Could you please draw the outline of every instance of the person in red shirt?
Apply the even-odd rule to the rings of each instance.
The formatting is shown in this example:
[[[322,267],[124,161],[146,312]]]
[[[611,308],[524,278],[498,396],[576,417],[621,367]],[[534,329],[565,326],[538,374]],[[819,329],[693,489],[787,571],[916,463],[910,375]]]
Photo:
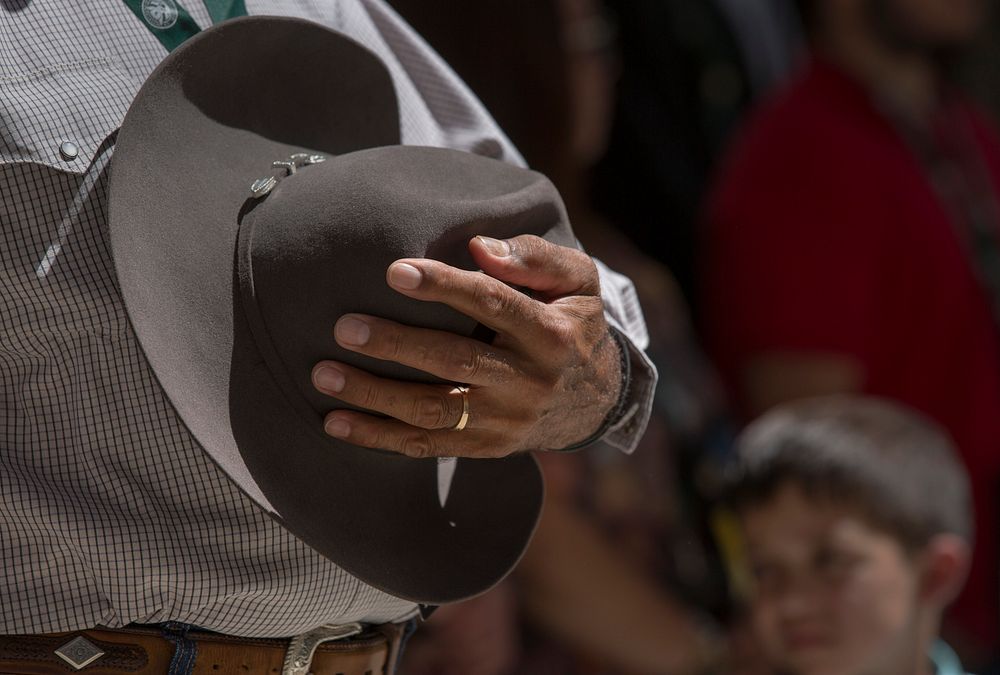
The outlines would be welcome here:
[[[948,84],[948,57],[972,39],[983,18],[983,3],[975,0],[819,0],[805,3],[815,52],[802,74],[753,116],[722,167],[708,206],[703,253],[702,312],[706,341],[739,406],[749,418],[788,398],[835,392],[862,392],[895,398],[933,417],[951,432],[972,475],[977,527],[975,556],[968,586],[951,613],[945,634],[974,666],[995,660],[998,650],[998,527],[1000,465],[1000,140],[976,108]]]

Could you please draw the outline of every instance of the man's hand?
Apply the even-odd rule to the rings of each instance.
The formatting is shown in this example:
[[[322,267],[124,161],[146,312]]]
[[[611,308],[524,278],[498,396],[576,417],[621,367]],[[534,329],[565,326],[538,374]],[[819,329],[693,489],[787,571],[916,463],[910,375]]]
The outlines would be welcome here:
[[[313,369],[313,383],[320,391],[346,402],[381,414],[386,418],[345,410],[332,411],[325,420],[326,432],[360,446],[392,450],[414,457],[448,456],[499,457],[523,450],[564,448],[593,435],[615,403],[621,386],[619,351],[604,318],[597,271],[591,258],[581,251],[555,245],[528,234],[503,241],[482,237],[471,239],[469,249],[482,272],[463,271],[429,259],[396,260],[386,272],[389,286],[413,299],[445,303],[497,332],[492,344],[445,332],[411,327],[366,315],[351,314],[340,317],[333,332],[340,346],[376,358],[394,361],[467,386],[468,420],[464,430],[453,430],[463,415],[463,392],[455,387],[384,379],[338,362],[324,360]],[[509,284],[530,289],[531,297],[513,288]]]

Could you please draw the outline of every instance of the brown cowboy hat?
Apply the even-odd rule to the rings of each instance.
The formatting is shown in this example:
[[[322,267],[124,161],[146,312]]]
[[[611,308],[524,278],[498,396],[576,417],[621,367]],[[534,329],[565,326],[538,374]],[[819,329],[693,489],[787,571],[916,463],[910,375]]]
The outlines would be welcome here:
[[[439,381],[424,373],[341,349],[332,338],[332,326],[343,313],[358,312],[489,340],[477,322],[443,305],[416,301],[392,291],[384,282],[387,265],[402,257],[431,257],[465,269],[475,269],[466,242],[477,233],[503,238],[531,232],[563,245],[575,245],[559,195],[542,175],[494,160],[451,150],[401,146],[397,105],[391,77],[378,57],[345,36],[305,20],[252,16],[226,22],[196,35],[164,59],[140,90],[122,123],[112,167],[109,202],[110,237],[123,298],[146,357],[175,409],[202,447],[247,495],[303,541],[365,582],[398,596],[433,604],[469,597],[497,583],[519,559],[536,524],[542,496],[541,476],[532,457],[525,455],[499,460],[458,460],[449,490],[437,462],[357,447],[324,434],[323,415],[342,404],[317,392],[310,381],[313,365],[334,358],[385,377],[425,382]]]

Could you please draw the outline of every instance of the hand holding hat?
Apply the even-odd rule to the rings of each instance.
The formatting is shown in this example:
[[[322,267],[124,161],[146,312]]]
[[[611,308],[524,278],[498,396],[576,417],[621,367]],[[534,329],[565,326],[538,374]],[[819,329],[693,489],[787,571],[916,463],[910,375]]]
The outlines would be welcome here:
[[[581,251],[553,244],[530,234],[506,240],[476,237],[468,245],[476,264],[487,274],[461,270],[431,259],[411,259],[394,262],[386,273],[389,285],[410,298],[443,303],[475,319],[497,333],[491,343],[446,332],[411,327],[368,315],[351,314],[340,318],[333,333],[340,347],[379,359],[397,362],[449,381],[468,383],[468,392],[443,384],[425,384],[384,379],[337,361],[320,361],[312,375],[319,391],[389,417],[375,416],[351,410],[336,410],[327,415],[325,427],[329,434],[362,446],[392,450],[414,457],[441,456],[498,457],[528,449],[560,449],[582,440],[599,427],[618,397],[620,384],[619,353],[604,318],[597,272],[592,260]],[[508,283],[531,290],[530,296],[512,288]],[[465,418],[466,424],[461,432],[455,429]]]

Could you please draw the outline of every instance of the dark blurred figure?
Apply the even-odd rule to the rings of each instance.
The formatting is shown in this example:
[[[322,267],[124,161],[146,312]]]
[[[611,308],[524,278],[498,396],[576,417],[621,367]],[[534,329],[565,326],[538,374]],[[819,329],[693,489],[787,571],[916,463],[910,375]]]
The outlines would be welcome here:
[[[971,580],[946,623],[945,635],[976,673],[997,655],[998,618],[997,495],[1000,459],[1000,140],[978,110],[951,84],[951,64],[984,21],[984,3],[973,0],[812,0],[802,3],[810,25],[814,58],[798,79],[756,116],[730,157],[711,202],[707,232],[704,319],[712,350],[743,412],[751,416],[792,397],[835,392],[864,392],[895,398],[930,415],[948,429],[958,443],[972,478],[978,531]]]
[[[973,46],[963,57],[961,67],[961,85],[986,107],[994,121],[1000,120],[1000,56],[1000,11],[996,11],[997,0],[989,0],[991,11],[985,30],[981,31],[979,38]]]
[[[686,309],[670,273],[610,226],[591,208],[587,171],[603,152],[610,118],[616,69],[614,26],[591,0],[399,0],[392,4],[470,85],[535,169],[549,176],[563,195],[576,233],[590,253],[627,271],[635,283],[652,334],[648,353],[662,373],[653,416],[643,442],[632,457],[620,458],[597,449],[543,459],[547,488],[546,505],[538,531],[512,581],[470,602],[440,609],[408,650],[405,673],[519,674],[602,673],[698,673],[723,656],[720,641],[705,619],[711,613],[723,613],[727,599],[724,573],[708,537],[703,503],[693,484],[697,461],[708,452],[723,454],[727,439],[719,385],[693,341]],[[516,659],[517,636],[507,619],[517,607],[534,629],[524,636],[522,658]]]
[[[646,252],[670,268],[697,315],[694,290],[698,256],[695,236],[698,213],[711,171],[749,105],[786,77],[800,55],[802,26],[791,0],[609,0],[621,39],[621,77],[616,88],[614,119],[607,152],[597,167],[595,186],[599,210]]]

